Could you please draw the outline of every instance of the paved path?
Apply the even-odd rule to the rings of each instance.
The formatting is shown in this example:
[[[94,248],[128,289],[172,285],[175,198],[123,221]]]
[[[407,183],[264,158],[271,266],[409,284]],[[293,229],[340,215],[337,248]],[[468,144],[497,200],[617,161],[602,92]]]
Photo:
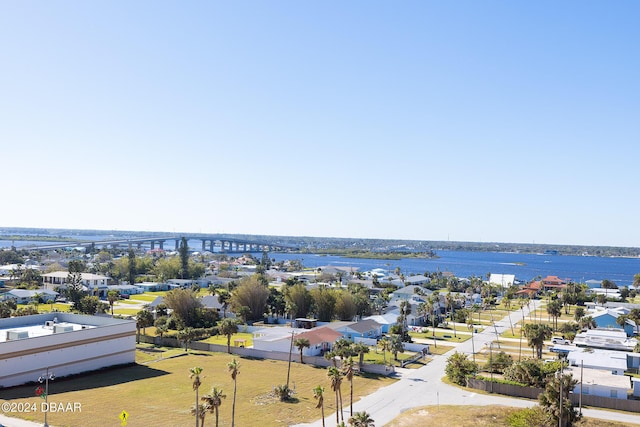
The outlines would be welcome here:
[[[26,421],[21,419],[8,417],[0,414],[0,425],[6,427],[43,427],[43,422],[37,422]]]
[[[474,335],[473,343],[469,340],[459,344],[452,350],[441,356],[437,356],[427,365],[417,370],[401,369],[396,370],[401,380],[391,385],[384,387],[354,403],[354,412],[365,411],[375,420],[376,426],[381,427],[390,422],[403,412],[417,407],[442,404],[447,405],[472,405],[476,406],[495,405],[501,405],[515,407],[530,407],[538,403],[534,401],[491,394],[482,394],[448,385],[440,381],[443,376],[447,358],[456,351],[471,355],[474,344],[476,352],[485,344],[495,339],[495,331],[493,327],[487,327],[481,332]],[[582,413],[586,416],[622,422],[640,424],[640,416],[629,413],[589,409],[584,409]],[[499,335],[509,327],[508,317],[495,323]],[[335,422],[335,412],[325,418],[326,426],[333,426]],[[295,427],[322,427],[322,420],[307,424],[301,424]],[[344,411],[345,421],[349,416],[349,410],[348,405]],[[530,308],[534,310],[539,301],[533,301]]]

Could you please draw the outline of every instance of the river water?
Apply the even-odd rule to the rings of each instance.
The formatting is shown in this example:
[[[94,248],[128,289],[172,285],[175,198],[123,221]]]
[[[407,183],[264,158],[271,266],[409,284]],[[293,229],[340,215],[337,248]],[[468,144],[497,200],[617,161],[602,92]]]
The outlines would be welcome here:
[[[640,273],[640,258],[609,258],[586,256],[545,255],[491,252],[437,251],[438,258],[428,259],[407,258],[399,260],[362,259],[308,254],[301,255],[293,254],[270,254],[277,261],[288,259],[301,259],[305,267],[315,268],[324,266],[351,267],[356,271],[367,271],[378,268],[393,271],[398,267],[404,275],[421,274],[428,272],[450,272],[459,277],[481,276],[486,277],[487,273],[504,274],[514,274],[518,280],[528,281],[538,276],[544,277],[551,275],[579,282],[608,279],[620,286],[631,285],[635,274]]]

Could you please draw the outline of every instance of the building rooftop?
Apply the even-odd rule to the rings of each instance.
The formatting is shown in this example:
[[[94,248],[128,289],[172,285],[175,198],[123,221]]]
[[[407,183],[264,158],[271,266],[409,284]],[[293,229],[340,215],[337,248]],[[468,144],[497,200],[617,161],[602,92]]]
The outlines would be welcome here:
[[[68,322],[58,322],[56,317],[52,320],[47,320],[43,323],[4,328],[0,328],[0,342],[12,341],[13,340],[39,337],[49,335],[60,333],[69,332],[96,327],[97,326]]]

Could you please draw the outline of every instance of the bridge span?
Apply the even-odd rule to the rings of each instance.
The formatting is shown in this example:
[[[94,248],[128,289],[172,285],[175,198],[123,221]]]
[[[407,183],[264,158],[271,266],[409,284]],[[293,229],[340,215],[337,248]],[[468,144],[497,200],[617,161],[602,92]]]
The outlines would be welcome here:
[[[151,250],[158,249],[164,250],[166,242],[174,242],[173,250],[178,250],[183,237],[190,241],[201,241],[201,250],[219,253],[243,253],[252,252],[297,250],[299,248],[289,245],[272,242],[219,236],[203,235],[187,235],[176,237],[177,236],[129,238],[87,241],[68,242],[44,245],[24,246],[20,249],[31,250],[51,250],[78,247],[113,247],[126,246],[129,248],[136,247],[140,248],[144,245],[149,245]]]

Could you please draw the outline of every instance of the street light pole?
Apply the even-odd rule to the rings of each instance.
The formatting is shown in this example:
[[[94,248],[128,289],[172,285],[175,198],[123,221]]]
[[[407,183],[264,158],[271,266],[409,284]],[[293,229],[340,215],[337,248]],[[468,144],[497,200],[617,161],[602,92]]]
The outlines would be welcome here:
[[[491,387],[491,391],[493,394],[493,355],[492,351],[493,345],[493,341],[489,343],[490,351],[490,369]]]
[[[46,368],[46,373],[38,378],[38,383],[45,383],[45,387],[44,396],[45,400],[44,423],[43,427],[48,427],[47,416],[49,410],[48,405],[48,386],[49,380],[53,381],[55,379],[55,375],[53,373],[49,374],[49,367]]]

